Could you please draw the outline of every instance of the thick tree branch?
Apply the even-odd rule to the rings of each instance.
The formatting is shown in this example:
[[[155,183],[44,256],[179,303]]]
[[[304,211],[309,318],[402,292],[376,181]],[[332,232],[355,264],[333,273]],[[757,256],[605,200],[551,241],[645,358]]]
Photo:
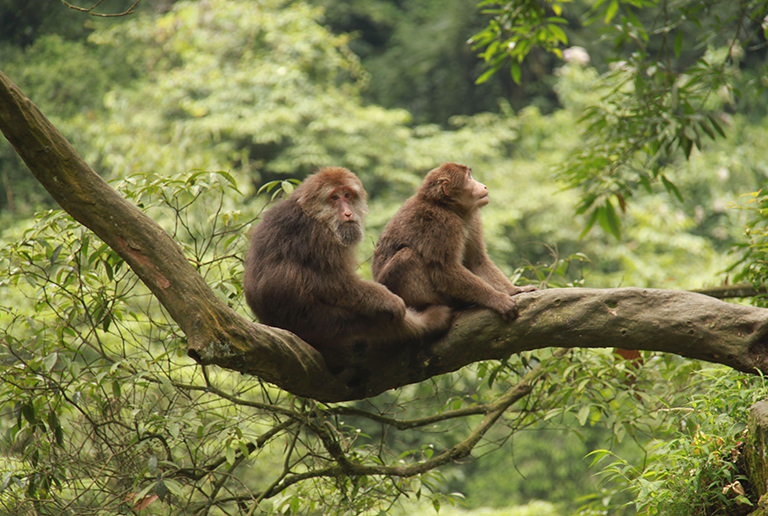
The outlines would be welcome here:
[[[174,241],[157,225],[105,183],[78,155],[71,145],[7,77],[0,72],[0,128],[33,173],[63,208],[117,252],[156,296],[189,339],[189,355],[201,364],[212,364],[261,377],[294,394],[328,402],[362,398],[458,369],[477,360],[500,359],[519,352],[547,347],[609,347],[660,351],[725,364],[741,371],[768,373],[768,310],[729,304],[700,294],[665,290],[628,288],[616,289],[555,289],[519,295],[520,317],[513,321],[505,321],[492,311],[476,310],[459,314],[447,336],[430,346],[393,348],[386,362],[378,362],[369,368],[376,373],[354,389],[347,386],[347,379],[358,371],[345,371],[336,376],[329,374],[319,353],[289,332],[246,321],[222,303],[183,255]]]

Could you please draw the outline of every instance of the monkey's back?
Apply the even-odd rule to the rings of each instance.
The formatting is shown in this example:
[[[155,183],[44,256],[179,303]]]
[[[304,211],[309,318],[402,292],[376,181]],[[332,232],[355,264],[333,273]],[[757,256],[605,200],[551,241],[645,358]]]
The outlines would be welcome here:
[[[407,200],[386,226],[376,246],[372,262],[372,269],[375,280],[403,299],[407,305],[421,310],[431,305],[452,305],[452,299],[444,295],[441,289],[436,288],[433,275],[437,271],[456,254],[455,248],[461,245],[465,231],[464,226],[459,216],[447,207],[424,198],[417,194]]]
[[[372,269],[375,281],[380,281],[379,277],[382,271],[396,254],[405,248],[413,250],[428,266],[433,260],[443,264],[446,259],[446,247],[452,245],[465,230],[459,216],[446,207],[425,200],[417,193],[406,201],[387,224],[382,232],[375,249],[372,262]]]

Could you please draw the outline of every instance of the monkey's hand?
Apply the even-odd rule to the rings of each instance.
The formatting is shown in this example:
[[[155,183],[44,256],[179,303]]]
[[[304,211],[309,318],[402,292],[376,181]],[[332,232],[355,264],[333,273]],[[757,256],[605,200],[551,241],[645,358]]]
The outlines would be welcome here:
[[[406,306],[404,301],[400,297],[393,294],[385,297],[382,306],[382,311],[389,314],[392,320],[402,320],[406,314]]]
[[[509,295],[501,295],[492,299],[493,303],[489,307],[501,314],[504,319],[513,319],[517,317],[518,311],[517,302]]]
[[[527,285],[525,286],[514,286],[509,289],[509,295],[513,296],[521,293],[537,291],[539,289],[532,285]]]

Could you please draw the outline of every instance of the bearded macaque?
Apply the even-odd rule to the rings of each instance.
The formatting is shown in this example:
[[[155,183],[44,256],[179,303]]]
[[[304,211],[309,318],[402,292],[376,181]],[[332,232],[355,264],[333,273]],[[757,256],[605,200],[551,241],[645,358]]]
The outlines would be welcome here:
[[[337,373],[350,364],[364,362],[386,350],[387,346],[401,345],[446,331],[450,324],[450,310],[445,307],[433,307],[421,312],[406,308],[405,302],[382,285],[359,278],[356,273],[355,247],[363,239],[363,217],[367,211],[367,195],[359,179],[346,168],[326,167],[306,179],[290,196],[267,211],[253,232],[250,249],[245,259],[243,289],[247,303],[262,323],[291,331],[321,352],[332,372]]]
[[[376,246],[372,267],[375,280],[385,285],[404,300],[407,306],[422,309],[433,306],[445,305],[455,308],[477,305],[494,310],[506,318],[517,317],[517,304],[512,295],[537,290],[534,286],[516,287],[487,256],[483,235],[479,209],[489,203],[488,191],[485,185],[473,179],[471,168],[455,163],[446,163],[429,172],[415,195],[409,198],[386,226]]]

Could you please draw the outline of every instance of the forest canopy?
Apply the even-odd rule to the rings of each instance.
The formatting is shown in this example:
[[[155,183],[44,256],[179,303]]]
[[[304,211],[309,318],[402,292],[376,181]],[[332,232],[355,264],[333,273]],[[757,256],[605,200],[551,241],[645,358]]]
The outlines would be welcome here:
[[[359,256],[361,276],[370,278],[369,258],[380,230],[429,169],[447,160],[467,163],[491,191],[491,204],[483,209],[485,239],[494,260],[514,281],[552,288],[587,287],[692,290],[745,281],[758,293],[765,283],[765,131],[765,2],[609,1],[476,3],[467,1],[345,2],[228,1],[139,3],[130,16],[100,17],[41,2],[3,1],[0,15],[0,68],[67,138],[89,166],[170,236],[223,306],[250,321],[242,296],[242,259],[249,231],[272,201],[322,164],[355,170],[369,193],[371,207]],[[735,513],[758,501],[732,487],[744,477],[734,459],[751,403],[766,396],[762,378],[679,356],[642,350],[634,360],[620,360],[598,335],[586,348],[576,342],[489,359],[363,400],[329,404],[288,393],[262,378],[197,364],[186,355],[191,337],[115,249],[60,209],[19,158],[33,149],[16,149],[3,140],[1,147],[0,400],[0,510],[8,514],[355,514],[439,512],[524,506],[538,514],[675,514]],[[133,2],[114,2],[104,13],[124,13]],[[494,342],[477,332],[477,349]],[[763,304],[760,296],[738,302]],[[764,310],[733,306],[760,315]]]

